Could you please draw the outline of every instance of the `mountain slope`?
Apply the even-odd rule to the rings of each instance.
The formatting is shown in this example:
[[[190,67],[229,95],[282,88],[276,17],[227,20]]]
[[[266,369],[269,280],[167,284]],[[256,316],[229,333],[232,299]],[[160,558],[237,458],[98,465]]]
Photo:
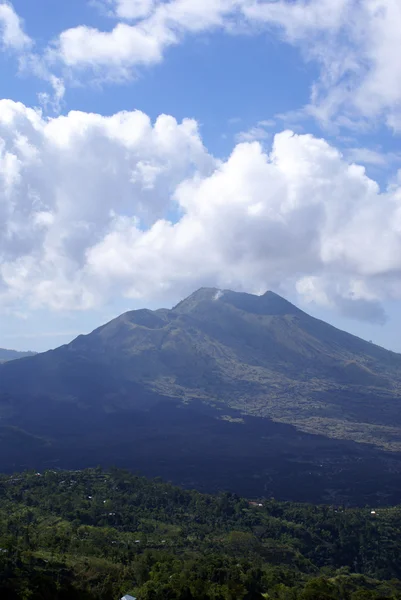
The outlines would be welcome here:
[[[401,356],[364,341],[311,317],[272,292],[259,296],[202,288],[171,310],[140,310],[127,313],[85,336],[80,336],[68,345],[49,352],[0,367],[0,393],[31,398],[38,395],[108,410],[146,407],[160,396],[188,401],[198,399],[219,407],[227,406],[251,415],[268,417],[296,425],[302,429],[357,440],[364,435],[377,444],[398,443],[396,428],[401,427]]]
[[[400,502],[401,488],[393,474],[401,472],[401,356],[354,337],[312,317],[272,292],[257,296],[207,288],[199,290],[170,310],[136,310],[125,314],[56,350],[0,365],[0,470],[56,465],[68,468],[111,464],[138,469],[149,475],[161,475],[178,483],[207,490],[226,488],[245,494],[274,494],[281,498],[318,501],[338,499],[364,503],[374,495]]]

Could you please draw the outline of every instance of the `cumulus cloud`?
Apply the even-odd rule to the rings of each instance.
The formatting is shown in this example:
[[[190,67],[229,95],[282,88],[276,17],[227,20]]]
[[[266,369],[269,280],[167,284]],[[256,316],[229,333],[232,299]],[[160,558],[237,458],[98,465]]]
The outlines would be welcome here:
[[[47,304],[55,308],[88,307],[96,304],[96,287],[87,268],[89,250],[104,239],[125,220],[139,230],[180,209],[171,198],[176,186],[184,179],[194,173],[206,174],[213,168],[214,160],[203,148],[195,121],[185,120],[179,124],[170,116],[160,116],[154,124],[142,112],[120,113],[108,118],[97,115],[76,112],[51,120],[44,120],[41,114],[20,104],[4,100],[0,104],[0,295],[10,302],[31,294],[31,302],[36,305]]]
[[[180,42],[186,34],[212,30],[218,27],[227,27],[227,21],[235,8],[236,0],[174,0],[168,2],[160,2],[141,0],[111,0],[108,4],[114,7],[112,14],[122,20],[110,31],[101,31],[95,28],[84,26],[75,27],[61,33],[53,49],[49,54],[53,60],[58,58],[70,69],[75,70],[90,69],[99,77],[112,80],[129,78],[136,67],[160,62],[167,48]]]
[[[31,46],[31,40],[24,32],[22,22],[20,18],[16,13],[11,4],[7,2],[0,2],[0,44],[3,48],[18,51],[23,51]]]
[[[119,113],[110,117],[78,112],[47,120],[38,112],[12,101],[0,101],[0,302],[5,305],[87,310],[119,297],[140,299],[143,303],[170,295],[177,298],[204,284],[258,292],[271,287],[285,291],[296,291],[307,299],[335,307],[343,313],[381,322],[384,318],[379,302],[386,298],[401,298],[401,177],[382,194],[376,182],[367,177],[363,167],[347,162],[340,152],[321,139],[285,131],[275,136],[270,154],[257,142],[238,144],[225,162],[215,160],[204,147],[195,121],[187,119],[180,123],[170,116],[162,115],[153,123],[140,111]]]
[[[70,68],[83,68],[88,67],[93,68],[95,72],[100,72],[103,68],[104,77],[111,79],[116,79],[130,76],[132,66],[145,65],[159,62],[162,57],[163,49],[175,41],[174,36],[162,28],[158,33],[142,27],[134,27],[124,23],[120,23],[109,33],[101,32],[93,28],[82,26],[67,30],[60,35],[58,51],[64,62]]]
[[[383,120],[395,131],[401,130],[401,54],[397,51],[401,26],[401,3],[397,0],[304,0],[274,0],[170,0],[166,2],[155,0],[103,0],[102,5],[108,7],[110,15],[119,22],[109,32],[83,25],[62,32],[50,54],[76,75],[82,70],[90,70],[98,77],[111,80],[130,78],[138,67],[160,62],[168,48],[181,42],[186,35],[221,30],[232,33],[253,32],[279,36],[286,42],[299,47],[306,59],[314,61],[320,66],[320,76],[311,89],[311,100],[304,112],[327,124],[333,121],[339,126],[372,126],[372,120]]]

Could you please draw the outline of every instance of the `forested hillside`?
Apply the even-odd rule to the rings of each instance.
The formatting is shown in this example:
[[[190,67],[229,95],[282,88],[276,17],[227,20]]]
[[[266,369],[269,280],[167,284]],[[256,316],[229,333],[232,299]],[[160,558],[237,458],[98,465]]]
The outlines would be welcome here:
[[[61,600],[67,599],[109,600],[130,592],[140,600],[174,599],[179,600],[260,600],[264,598],[298,600],[401,598],[401,562],[401,508],[376,509],[346,509],[340,506],[318,506],[278,502],[272,499],[250,501],[231,494],[212,496],[182,490],[155,480],[146,480],[124,471],[95,469],[78,472],[51,471],[41,474],[29,473],[0,477],[0,599]]]

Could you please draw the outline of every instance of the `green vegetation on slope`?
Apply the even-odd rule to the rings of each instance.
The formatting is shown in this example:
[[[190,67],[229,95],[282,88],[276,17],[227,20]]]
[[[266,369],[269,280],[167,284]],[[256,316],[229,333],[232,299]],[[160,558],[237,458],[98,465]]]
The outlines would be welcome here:
[[[0,598],[7,600],[62,600],[66,599],[109,600],[130,593],[142,600],[261,600],[265,599],[300,600],[349,600],[401,598],[401,563],[401,508],[381,509],[373,513],[371,508],[361,509],[295,504],[264,500],[261,507],[232,494],[213,496],[183,490],[157,481],[140,478],[123,471],[94,469],[80,472],[48,472],[41,474],[29,473],[0,477]]]

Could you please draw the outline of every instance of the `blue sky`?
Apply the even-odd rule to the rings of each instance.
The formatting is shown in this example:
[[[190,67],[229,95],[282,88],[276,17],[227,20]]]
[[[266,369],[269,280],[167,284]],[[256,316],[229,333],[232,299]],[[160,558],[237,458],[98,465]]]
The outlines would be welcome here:
[[[55,2],[51,0],[0,2],[0,305],[0,346],[42,351],[65,342],[130,308],[170,306],[203,284],[258,293],[272,288],[321,319],[392,349],[401,351],[397,332],[401,322],[401,174],[401,53],[396,52],[401,24],[401,7],[396,0],[274,0],[111,0]]]

